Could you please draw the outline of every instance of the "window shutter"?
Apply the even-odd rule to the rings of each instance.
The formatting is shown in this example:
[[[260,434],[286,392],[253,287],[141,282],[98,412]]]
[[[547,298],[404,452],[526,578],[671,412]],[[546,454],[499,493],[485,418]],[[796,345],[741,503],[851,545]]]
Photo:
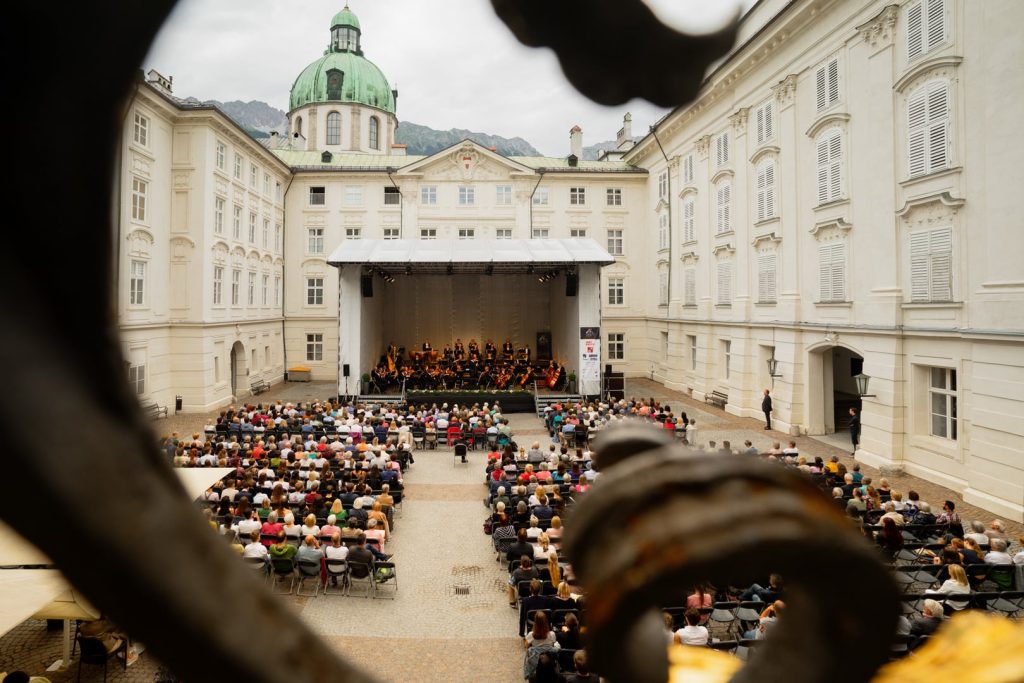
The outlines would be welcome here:
[[[685,305],[696,305],[695,288],[696,273],[694,267],[689,267],[684,270],[684,287]]]
[[[950,227],[931,231],[930,240],[931,272],[930,277],[931,301],[949,301],[953,300],[952,291],[952,275],[951,271],[952,243],[952,232]]]
[[[829,179],[829,199],[834,200],[839,199],[842,195],[842,151],[841,138],[838,132],[834,133],[829,141],[829,156],[830,160]]]
[[[927,52],[931,50],[945,42],[945,23],[944,18],[945,13],[944,0],[927,0]]]
[[[731,189],[731,184],[727,182],[722,186],[723,200],[722,212],[723,222],[720,231],[724,232],[729,230],[731,225],[730,215]]]
[[[827,103],[827,93],[826,68],[823,66],[816,71],[816,93],[817,109],[824,109]]]
[[[756,111],[756,120],[757,140],[758,144],[762,143],[766,138],[765,129],[765,112],[766,106],[761,106]]]
[[[907,13],[907,41],[908,62],[923,54],[923,8],[921,3],[916,3],[908,8]]]
[[[723,146],[723,163],[729,163],[729,151],[730,153],[729,144],[730,140],[729,137],[729,133],[725,132],[722,136]]]
[[[724,231],[724,216],[723,212],[724,204],[724,186],[719,186],[716,191],[716,232],[720,233]]]
[[[763,163],[757,170],[756,186],[757,202],[757,217],[759,221],[763,220],[767,217],[766,204],[766,168]]]
[[[693,155],[687,155],[684,159],[683,169],[684,175],[684,183],[692,183],[694,178],[693,161]]]
[[[717,304],[727,304],[731,303],[731,262],[727,261],[717,263],[717,281],[718,289]]]
[[[928,231],[918,231],[910,233],[910,261],[911,283],[911,301],[930,301],[929,284],[929,238]]]
[[[693,198],[688,198],[684,201],[683,208],[683,221],[684,233],[683,237],[684,241],[690,241],[695,239],[694,232],[694,214],[695,204]]]
[[[929,86],[927,95],[928,99],[928,172],[944,168],[948,165],[948,118],[948,85],[944,82],[935,82]]]
[[[765,187],[764,193],[765,199],[765,218],[769,218],[775,216],[774,205],[774,162],[769,161],[765,163],[764,167]]]
[[[834,244],[832,248],[831,279],[832,300],[837,301],[846,301],[845,284],[845,244]]]
[[[908,104],[908,165],[910,177],[917,176],[926,172],[925,137],[926,131],[925,127],[927,120],[927,91],[923,88],[913,94]]]
[[[773,106],[771,102],[768,102],[764,107],[765,133],[764,140],[770,140],[773,136]]]
[[[776,299],[776,254],[772,253],[763,253],[758,256],[758,298],[759,302],[774,302]]]
[[[828,104],[830,105],[839,101],[839,84],[838,61],[834,59],[828,63]]]
[[[828,181],[829,139],[826,137],[819,139],[817,152],[818,174],[818,200],[819,204],[825,204],[828,200]]]

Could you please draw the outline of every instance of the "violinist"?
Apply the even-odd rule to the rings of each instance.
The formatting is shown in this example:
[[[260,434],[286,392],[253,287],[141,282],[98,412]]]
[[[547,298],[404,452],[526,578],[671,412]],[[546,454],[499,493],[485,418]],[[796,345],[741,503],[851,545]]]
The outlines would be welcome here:
[[[482,389],[489,385],[492,381],[491,374],[491,369],[489,365],[485,365],[477,378],[477,384],[478,388]]]
[[[376,387],[378,391],[384,391],[388,384],[387,371],[387,367],[385,364],[381,363],[374,368],[371,374],[371,384]]]

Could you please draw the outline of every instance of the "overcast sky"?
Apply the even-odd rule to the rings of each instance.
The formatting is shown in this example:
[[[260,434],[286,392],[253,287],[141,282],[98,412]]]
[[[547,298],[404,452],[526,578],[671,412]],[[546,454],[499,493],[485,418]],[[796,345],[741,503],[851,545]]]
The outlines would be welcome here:
[[[584,129],[584,145],[613,139],[627,110],[633,114],[634,134],[641,134],[666,111],[639,99],[621,107],[604,107],[587,100],[567,83],[552,52],[522,46],[494,13],[488,0],[350,0],[350,7],[361,20],[364,55],[379,66],[398,93],[397,118],[438,129],[463,128],[510,137],[521,136],[545,154],[560,155],[568,152],[568,130],[577,123]],[[302,69],[321,55],[329,40],[329,21],[344,5],[344,0],[181,0],[143,64],[173,78],[175,95],[220,100],[261,100],[286,111],[291,84]],[[646,0],[669,24],[709,31],[726,18],[739,1],[748,6],[753,0]],[[610,41],[605,49],[617,49]]]

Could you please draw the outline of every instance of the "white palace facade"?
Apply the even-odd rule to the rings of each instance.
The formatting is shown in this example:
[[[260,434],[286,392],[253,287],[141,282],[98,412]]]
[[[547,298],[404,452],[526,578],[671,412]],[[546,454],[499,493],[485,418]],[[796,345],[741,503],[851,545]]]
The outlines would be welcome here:
[[[630,377],[649,377],[699,398],[722,396],[733,414],[759,417],[762,390],[773,389],[776,428],[795,434],[828,434],[842,427],[847,406],[862,405],[863,433],[858,458],[872,465],[899,468],[962,492],[965,499],[1008,518],[1024,520],[1024,227],[1014,194],[1024,153],[1019,121],[1024,117],[1024,44],[1016,36],[1024,5],[1010,0],[877,0],[761,0],[744,16],[736,49],[710,72],[696,100],[671,112],[634,146],[627,114],[618,149],[597,161],[582,161],[582,132],[574,127],[566,157],[507,157],[468,141],[428,157],[409,156],[395,141],[397,93],[362,52],[360,23],[347,7],[332,19],[330,47],[292,85],[288,131],[257,142],[218,110],[181,102],[158,74],[141,81],[126,113],[119,192],[118,299],[125,356],[141,396],[167,406],[182,396],[182,410],[204,411],[246,396],[253,380],[280,381],[288,367],[306,366],[317,380],[338,378],[338,279],[326,256],[345,239],[593,238],[616,258],[601,276],[603,359]],[[509,334],[528,342],[535,331],[516,329],[512,314]],[[871,377],[863,398],[853,378]],[[516,293],[495,290],[495,306]]]

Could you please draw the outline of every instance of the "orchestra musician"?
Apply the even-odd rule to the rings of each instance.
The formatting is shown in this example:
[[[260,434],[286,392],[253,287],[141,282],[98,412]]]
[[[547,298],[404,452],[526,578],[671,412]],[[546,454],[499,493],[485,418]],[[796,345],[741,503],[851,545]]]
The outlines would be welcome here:
[[[458,389],[477,390],[491,387],[501,390],[519,390],[529,388],[535,372],[531,359],[531,349],[526,345],[516,349],[508,338],[499,350],[491,339],[487,339],[482,347],[474,338],[465,346],[460,338],[453,343],[445,343],[441,352],[434,351],[428,339],[421,344],[422,351],[409,352],[406,359],[404,349],[391,342],[371,372],[371,384],[381,391],[400,389],[404,383],[410,389]],[[556,362],[551,362],[544,370],[541,385],[554,389],[564,383],[565,369]]]
[[[551,390],[554,390],[560,384],[564,370],[556,361],[552,360],[545,374],[547,387]]]
[[[387,356],[387,367],[389,371],[395,371],[395,364],[398,357],[398,350],[396,345],[392,342],[388,345]]]
[[[428,352],[432,350],[432,348],[429,341],[425,339],[422,345],[422,351],[424,352]]]
[[[451,361],[453,356],[453,351],[451,347],[447,344],[445,344],[442,354],[442,358],[446,361]]]
[[[454,345],[454,357],[461,360],[465,358],[465,348],[460,338],[457,338]]]
[[[494,362],[496,359],[496,348],[491,339],[488,339],[485,344],[484,351],[484,356],[486,361],[490,362]]]

